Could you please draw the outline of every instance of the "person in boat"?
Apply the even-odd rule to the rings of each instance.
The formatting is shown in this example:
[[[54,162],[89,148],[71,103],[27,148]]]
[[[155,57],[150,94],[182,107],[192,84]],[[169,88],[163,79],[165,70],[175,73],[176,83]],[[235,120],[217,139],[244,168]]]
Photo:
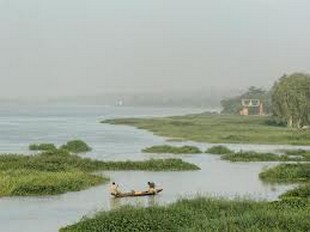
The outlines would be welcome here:
[[[150,181],[146,184],[148,184],[148,191],[147,192],[149,193],[156,194],[155,183],[154,182],[150,182]]]
[[[114,195],[120,195],[121,193],[118,188],[120,187],[114,182],[113,182],[110,188],[110,193]]]

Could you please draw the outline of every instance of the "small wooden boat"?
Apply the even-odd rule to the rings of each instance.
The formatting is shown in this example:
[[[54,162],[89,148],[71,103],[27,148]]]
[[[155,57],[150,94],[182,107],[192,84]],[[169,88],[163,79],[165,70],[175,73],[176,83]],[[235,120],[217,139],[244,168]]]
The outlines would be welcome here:
[[[113,196],[117,198],[122,197],[133,197],[144,196],[155,195],[163,191],[163,189],[156,189],[156,192],[152,193],[151,193],[147,191],[137,192],[139,191],[134,191],[123,193],[116,194],[112,193],[110,194]]]

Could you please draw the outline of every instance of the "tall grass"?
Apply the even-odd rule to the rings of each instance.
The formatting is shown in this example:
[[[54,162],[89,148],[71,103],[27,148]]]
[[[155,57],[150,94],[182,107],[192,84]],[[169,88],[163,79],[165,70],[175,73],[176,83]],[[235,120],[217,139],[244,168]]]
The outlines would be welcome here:
[[[305,199],[310,198],[310,183],[306,183],[308,184],[301,185],[293,189],[288,191],[280,196],[281,199]]]
[[[310,152],[309,152],[302,150],[283,150],[284,154],[280,155],[272,153],[260,153],[253,151],[244,151],[240,150],[239,152],[235,152],[231,150],[224,146],[213,146],[206,151],[206,153],[216,154],[223,155],[221,158],[224,160],[228,160],[234,162],[245,162],[266,161],[309,161],[310,159]]]
[[[29,156],[10,154],[6,154],[0,155],[0,196],[8,196],[17,195],[21,196],[28,195],[37,195],[58,194],[70,191],[75,191],[79,190],[102,183],[108,179],[99,176],[91,175],[90,172],[101,170],[143,170],[158,171],[167,170],[171,171],[186,170],[196,170],[200,168],[193,164],[185,162],[180,159],[153,159],[142,161],[102,161],[85,158],[70,154],[67,150],[61,150],[50,150],[37,155]]]
[[[18,170],[14,170],[0,171],[0,196],[18,196],[41,195],[51,195],[64,193],[70,191],[76,191],[84,189],[88,187],[100,184],[105,182],[109,179],[99,176],[93,175],[77,170],[54,172],[27,170],[20,169]]]
[[[142,232],[148,231],[157,232],[194,232],[217,231],[310,231],[310,225],[309,214],[310,206],[309,202],[301,207],[297,207],[293,204],[285,204],[262,202],[258,202],[243,200],[232,200],[201,198],[199,197],[191,200],[184,199],[165,207],[156,206],[148,208],[136,208],[127,206],[119,209],[108,212],[100,212],[91,218],[84,217],[81,221],[73,225],[61,228],[59,232],[106,231],[118,231],[127,232],[131,231]]]
[[[43,143],[41,144],[30,144],[29,146],[29,150],[52,150],[56,149],[56,146],[54,144],[48,143]]]
[[[153,159],[141,161],[103,161],[95,160],[87,158],[82,158],[76,155],[70,155],[65,152],[57,150],[59,151],[52,151],[44,152],[38,155],[33,156],[11,155],[0,155],[0,170],[19,169],[23,169],[43,171],[64,171],[68,170],[75,169],[88,172],[100,170],[141,170],[160,171],[197,170],[200,168],[193,164],[184,161],[180,159]]]
[[[297,182],[310,181],[310,164],[308,163],[300,163],[296,164],[282,164],[272,168],[267,169],[260,173],[259,177],[263,180],[267,182]]]
[[[151,131],[157,135],[173,138],[178,138],[186,140],[190,140],[199,142],[220,143],[244,143],[267,144],[277,144],[310,145],[310,131],[299,131],[291,128],[270,126],[266,124],[267,117],[252,116],[244,117],[240,116],[224,115],[192,114],[192,115],[157,118],[133,118],[106,120],[102,123],[118,124],[135,126],[140,129],[146,129]]]
[[[178,147],[167,145],[157,145],[159,146],[154,146],[143,149],[142,151],[148,153],[162,153],[181,154],[195,154],[202,153],[202,152],[198,147],[192,146],[186,146]]]
[[[220,154],[218,155],[227,154],[233,153],[235,152],[231,150],[225,146],[221,145],[217,145],[219,146],[213,146],[207,149],[206,152],[206,153],[215,154]]]

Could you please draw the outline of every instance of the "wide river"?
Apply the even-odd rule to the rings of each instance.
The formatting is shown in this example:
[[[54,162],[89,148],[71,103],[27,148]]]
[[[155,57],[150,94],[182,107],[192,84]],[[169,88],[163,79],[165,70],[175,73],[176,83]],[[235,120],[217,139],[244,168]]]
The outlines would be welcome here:
[[[145,189],[147,181],[151,180],[165,189],[162,193],[156,196],[130,199],[114,199],[109,196],[108,191],[109,183],[78,192],[72,192],[55,196],[33,197],[6,197],[0,198],[0,232],[54,232],[63,226],[77,222],[83,215],[91,215],[100,210],[107,210],[126,204],[131,204],[145,206],[170,203],[181,197],[191,197],[199,195],[216,196],[224,196],[229,198],[238,197],[272,200],[276,199],[280,194],[293,187],[292,185],[266,185],[259,180],[258,175],[263,168],[270,167],[276,163],[259,162],[255,163],[234,163],[220,160],[218,156],[203,154],[199,155],[183,155],[182,158],[186,161],[194,163],[202,168],[198,171],[174,172],[122,171],[101,172],[120,185],[122,190]],[[176,115],[202,112],[207,109],[121,107],[90,105],[67,105],[29,106],[0,106],[0,152],[29,154],[28,147],[30,143],[50,142],[59,145],[69,140],[78,138],[87,142],[94,150],[82,156],[104,160],[141,160],[156,157],[176,157],[172,155],[159,155],[144,154],[140,151],[145,147],[164,143],[178,145],[188,144],[197,146],[204,150],[213,145],[190,142],[166,142],[166,138],[156,136],[149,132],[131,127],[103,124],[99,123],[102,119],[125,117],[142,117]],[[226,144],[230,148],[236,150],[274,151],[285,148],[302,148],[293,146]],[[302,147],[309,150],[310,147]]]

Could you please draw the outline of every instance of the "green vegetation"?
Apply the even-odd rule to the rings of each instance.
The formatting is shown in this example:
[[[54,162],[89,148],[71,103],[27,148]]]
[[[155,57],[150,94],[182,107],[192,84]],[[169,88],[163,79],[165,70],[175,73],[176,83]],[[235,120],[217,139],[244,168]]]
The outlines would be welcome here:
[[[9,170],[0,172],[0,197],[5,196],[18,196],[41,195],[48,195],[59,194],[64,193],[70,191],[76,191],[84,189],[88,187],[100,184],[105,182],[109,179],[103,177],[92,175],[81,171],[75,170],[55,172],[43,171],[28,170],[22,169],[16,170],[13,169]]]
[[[69,141],[65,144],[60,147],[62,149],[63,149],[76,153],[86,152],[91,151],[91,147],[88,146],[84,141],[80,140],[71,140],[73,141]]]
[[[101,170],[139,170],[162,171],[166,170],[170,171],[175,170],[196,170],[200,168],[195,165],[185,162],[180,159],[153,159],[142,161],[103,161],[95,160],[87,158],[82,158],[76,155],[71,155],[66,153],[62,151],[49,151],[33,156],[11,155],[0,155],[0,170],[4,170],[15,169],[17,170],[22,169],[44,171],[65,171],[73,169],[77,169],[82,171],[89,172]]]
[[[227,154],[222,156],[222,159],[231,161],[236,162],[246,162],[265,161],[284,161],[283,156],[281,156],[271,153],[259,153],[252,151],[239,151],[239,152]]]
[[[235,152],[226,147],[221,145],[218,146],[214,146],[210,148],[207,149],[206,153],[215,154],[220,154],[218,155],[224,154],[228,154],[233,153]]]
[[[310,181],[310,163],[299,163],[295,164],[282,164],[272,168],[263,171],[259,176],[261,179],[267,182],[292,182],[290,183],[301,182]]]
[[[289,199],[287,200],[296,199],[301,200],[306,199],[310,199],[310,163],[299,163],[297,164],[282,164],[272,168],[265,170],[261,173],[260,172],[260,177],[263,181],[268,182],[275,182],[279,183],[283,182],[290,183],[304,183],[294,189],[289,191],[285,193],[280,196],[281,199]]]
[[[56,149],[56,146],[54,144],[48,143],[43,143],[41,144],[30,144],[29,146],[29,150],[51,150]]]
[[[154,146],[143,149],[143,152],[150,153],[164,153],[181,154],[193,154],[202,153],[200,149],[194,146],[186,146],[178,147],[167,145],[157,145],[159,146]]]
[[[309,161],[310,159],[310,153],[305,153],[301,155],[293,154],[289,155],[285,154],[283,155],[279,155],[271,153],[259,153],[252,151],[239,151],[239,152],[227,154],[223,156],[222,155],[222,159],[231,161],[236,162],[240,161],[241,162],[245,162],[266,161]]]
[[[240,150],[239,152],[235,152],[231,150],[224,146],[213,146],[206,151],[206,153],[217,154],[222,155],[223,153],[222,159],[227,160],[234,162],[245,162],[266,161],[310,161],[310,152],[303,150],[283,150],[281,151],[285,153],[281,155],[279,155],[271,153],[258,153],[254,151],[244,151]]]
[[[146,208],[136,208],[128,206],[107,212],[100,212],[91,218],[84,217],[81,221],[73,225],[60,229],[60,232],[102,231],[119,231],[126,232],[133,231],[174,232],[194,232],[217,231],[310,231],[310,225],[309,215],[310,209],[310,203],[304,202],[258,202],[243,200],[234,200],[214,199],[198,197],[190,200],[184,199],[165,207],[161,206],[157,206]]]
[[[91,147],[88,146],[87,143],[81,140],[73,140],[69,141],[60,147],[60,149],[65,150],[67,150],[74,153],[79,153],[84,152],[91,151]],[[30,144],[29,146],[29,150],[36,150],[43,151],[54,150],[58,148],[53,144],[51,143],[43,143],[41,144]]]
[[[137,118],[117,119],[102,121],[105,123],[135,126],[140,129],[146,129],[160,136],[190,140],[199,142],[220,143],[239,143],[272,144],[310,145],[310,130],[301,131],[285,127],[277,127],[268,125],[266,121],[270,119],[269,117],[251,116],[245,117],[234,115],[212,115],[201,113],[203,114],[157,118],[149,118],[141,119]]]
[[[242,108],[241,101],[243,99],[258,99],[263,101],[265,114],[266,113],[270,113],[271,111],[271,93],[270,91],[266,91],[262,89],[251,86],[246,92],[239,96],[231,97],[233,98],[226,98],[221,101],[221,104],[223,108],[222,113],[227,114],[239,114],[239,112]],[[252,108],[249,108],[249,114],[257,114],[258,112],[258,108],[256,107]]]
[[[140,170],[161,171],[166,170],[170,171],[187,170],[196,170],[200,169],[196,165],[185,162],[180,159],[153,159],[142,161],[106,161],[108,162],[83,158],[71,154],[66,150],[56,149],[43,152],[37,155],[29,156],[6,154],[0,155],[0,196],[25,195],[43,195],[58,194],[70,191],[76,191],[105,182],[108,179],[100,176],[91,175],[90,173],[94,171],[105,170]]]
[[[288,76],[284,75],[274,86],[272,92],[272,105],[273,115],[280,120],[285,121],[288,127],[295,127],[300,128],[306,126],[310,124],[310,75],[301,73],[295,73]]]
[[[292,190],[290,190],[280,196],[281,199],[305,199],[310,197],[310,183],[307,184],[303,185],[302,185]]]
[[[310,151],[307,151],[302,149],[299,149],[295,150],[282,150],[282,153],[283,151],[286,155],[291,156],[298,156],[306,158],[310,157]]]

